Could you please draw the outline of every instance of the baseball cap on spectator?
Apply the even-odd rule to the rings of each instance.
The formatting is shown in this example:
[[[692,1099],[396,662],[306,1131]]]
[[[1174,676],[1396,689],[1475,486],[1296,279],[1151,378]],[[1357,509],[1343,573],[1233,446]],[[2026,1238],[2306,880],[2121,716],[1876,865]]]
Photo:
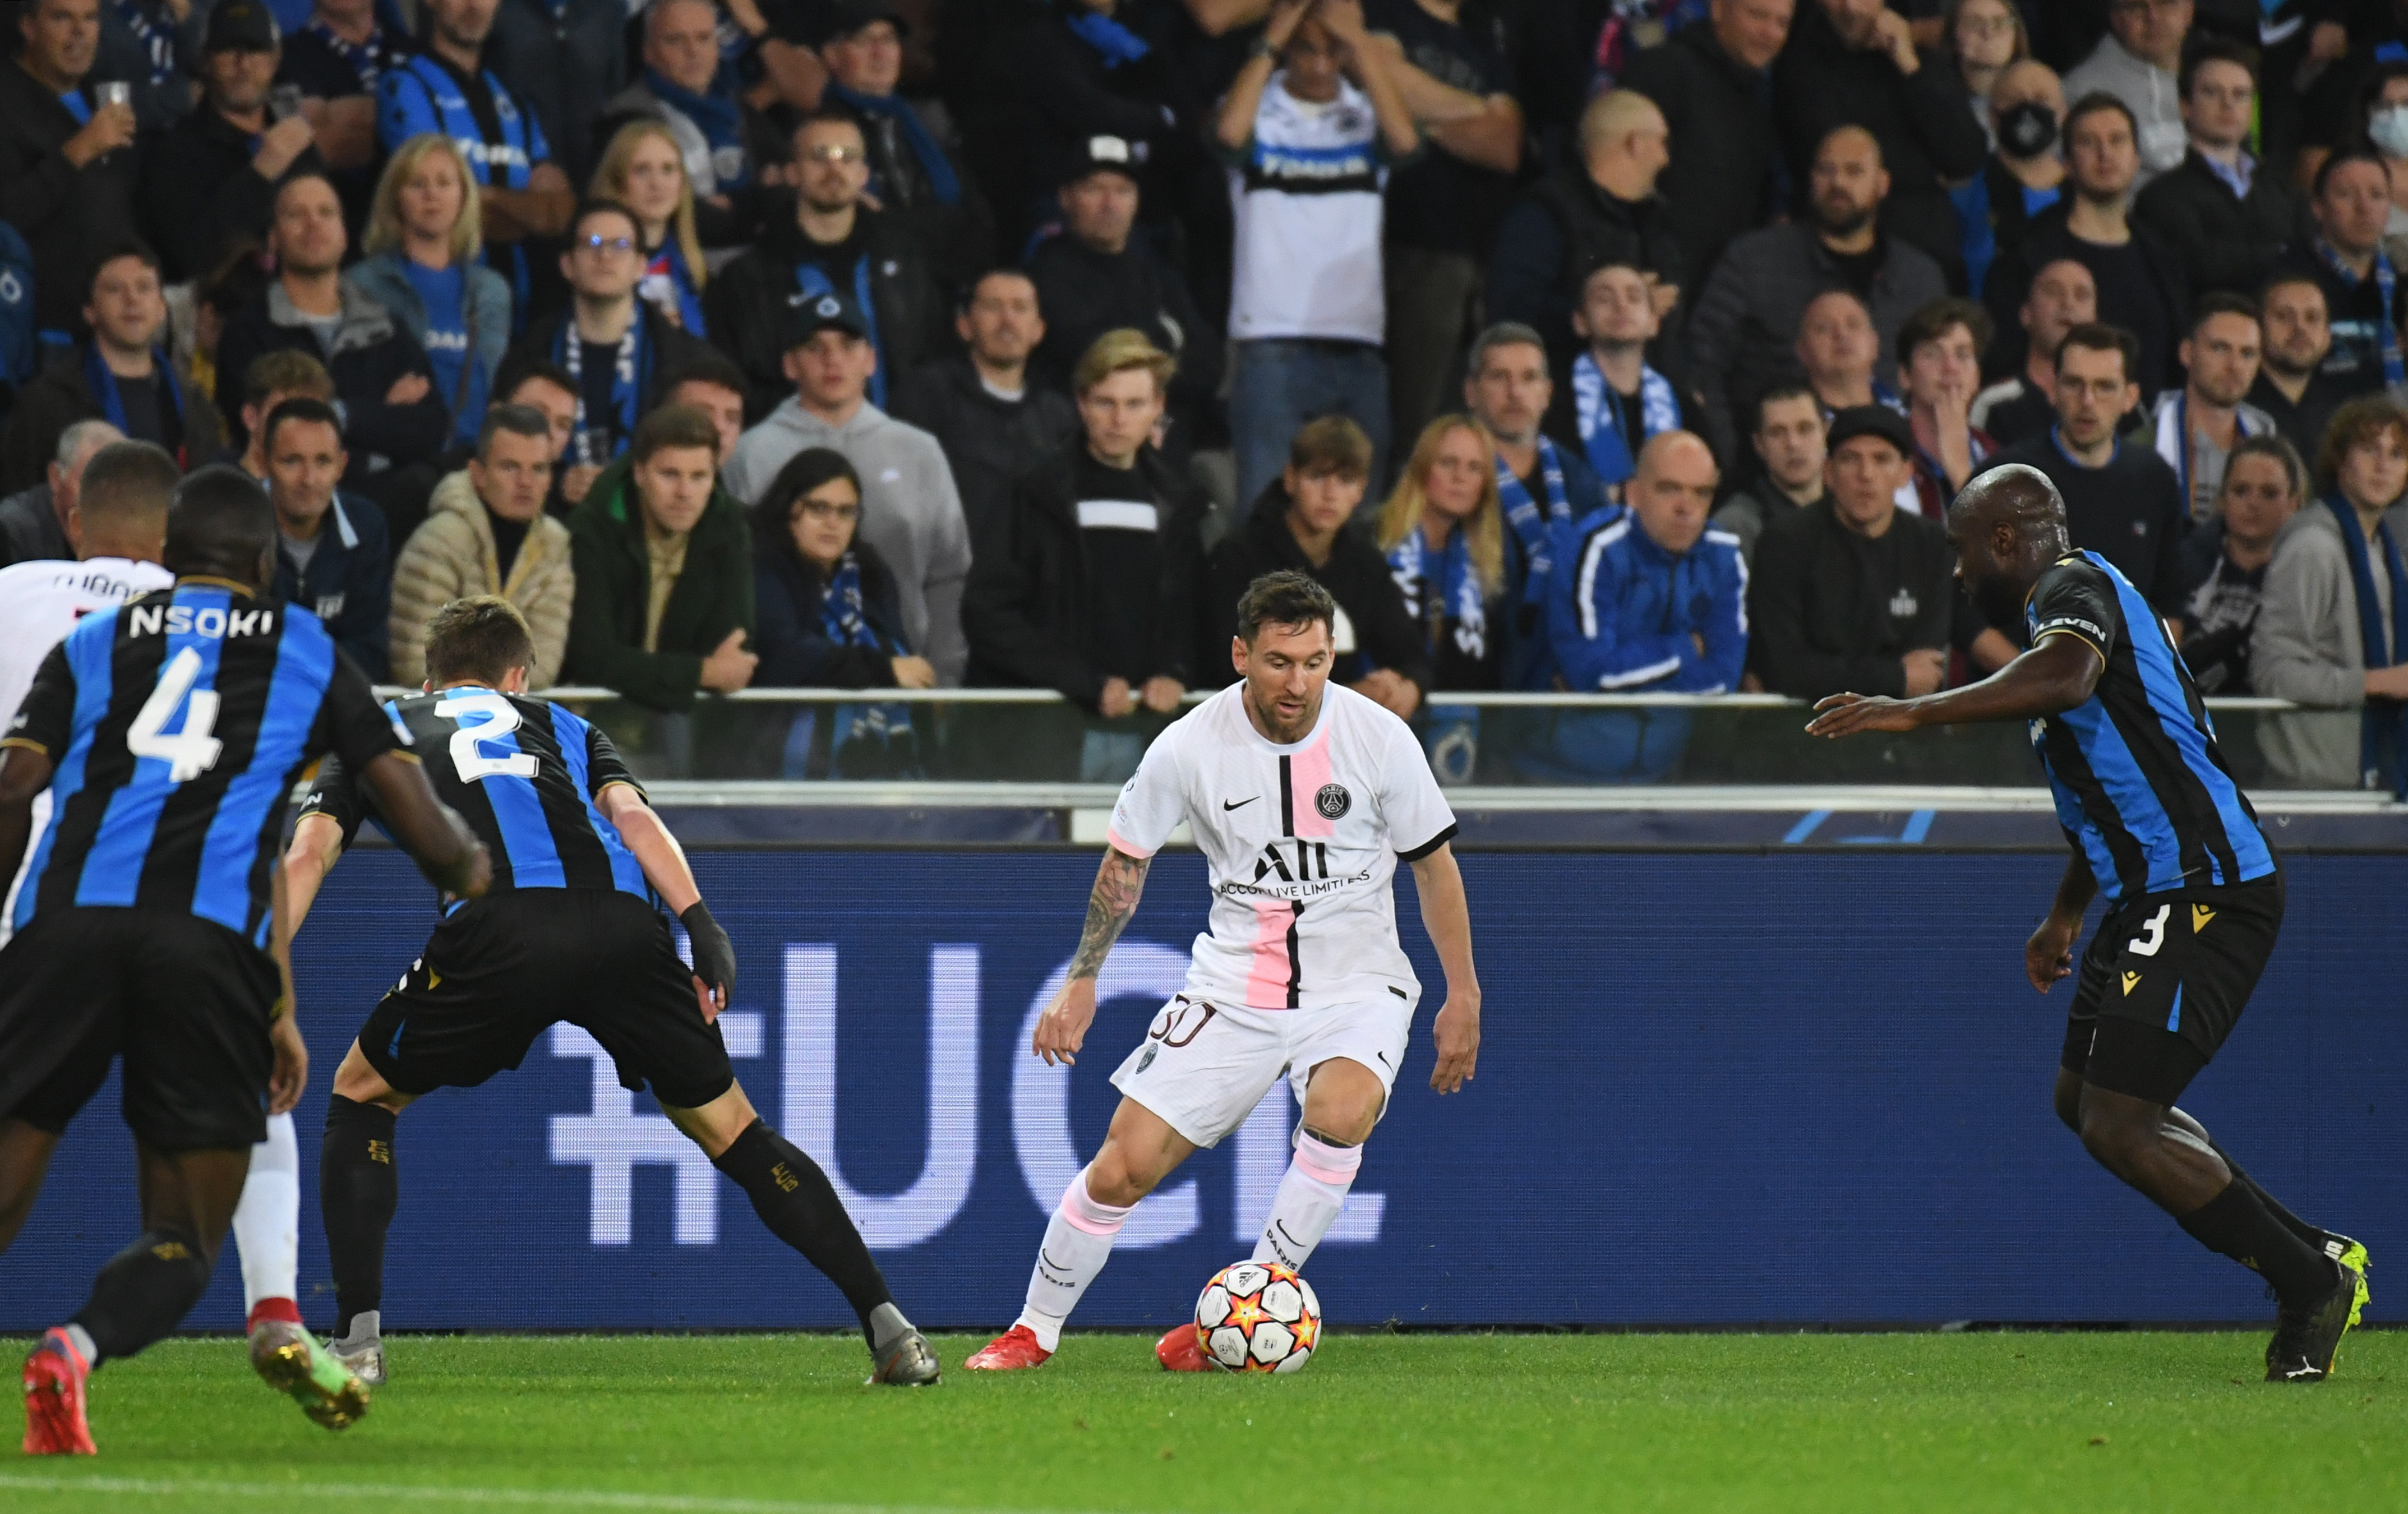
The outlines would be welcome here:
[[[820,8],[821,21],[818,39],[820,45],[853,35],[879,21],[886,21],[893,26],[898,39],[909,37],[911,29],[905,18],[884,0],[832,0]]]
[[[783,343],[788,350],[806,344],[824,330],[837,329],[862,340],[869,336],[869,326],[856,302],[845,295],[833,292],[816,294],[797,293],[789,296],[783,325]]]
[[[1099,172],[1115,172],[1135,182],[1139,180],[1140,167],[1147,159],[1149,144],[1142,140],[1135,141],[1114,135],[1097,135],[1087,137],[1071,161],[1064,184],[1077,183]]]
[[[278,50],[281,36],[274,18],[262,0],[221,0],[208,13],[202,51],[206,54],[230,50],[251,52],[269,52]]]
[[[1871,436],[1890,441],[1903,459],[1914,456],[1914,440],[1908,420],[1885,405],[1873,404],[1847,407],[1837,412],[1832,419],[1826,438],[1827,451],[1836,453],[1844,442],[1859,436]]]

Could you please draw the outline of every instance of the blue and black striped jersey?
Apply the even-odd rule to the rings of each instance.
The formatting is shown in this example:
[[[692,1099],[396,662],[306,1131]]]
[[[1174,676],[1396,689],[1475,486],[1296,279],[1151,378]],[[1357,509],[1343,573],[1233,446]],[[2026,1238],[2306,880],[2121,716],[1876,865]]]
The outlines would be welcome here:
[[[384,707],[412,739],[436,793],[465,818],[491,854],[493,893],[533,888],[612,889],[652,898],[639,864],[594,800],[611,784],[626,784],[641,793],[607,735],[562,706],[480,687],[457,687],[393,701]],[[371,801],[339,760],[329,759],[317,773],[301,812],[324,814],[341,823],[348,845],[363,820],[376,818]]]
[[[86,617],[46,659],[4,742],[42,751],[53,761],[53,818],[34,852],[12,924],[21,933],[41,912],[85,907],[160,907],[214,921],[265,947],[269,928],[269,885],[288,794],[311,762],[331,751],[355,769],[406,745],[408,737],[378,704],[368,680],[312,615],[221,578],[193,577]]]
[[[2031,739],[2051,781],[2061,825],[2088,861],[2103,895],[2111,901],[2189,886],[2233,884],[2270,876],[2277,867],[2252,807],[2225,765],[2201,696],[2155,613],[2131,582],[2096,551],[2068,553],[2041,576],[2026,604],[2031,644],[2054,636],[2074,636],[2099,655],[2104,666],[2090,699],[2077,707],[2031,722]]]

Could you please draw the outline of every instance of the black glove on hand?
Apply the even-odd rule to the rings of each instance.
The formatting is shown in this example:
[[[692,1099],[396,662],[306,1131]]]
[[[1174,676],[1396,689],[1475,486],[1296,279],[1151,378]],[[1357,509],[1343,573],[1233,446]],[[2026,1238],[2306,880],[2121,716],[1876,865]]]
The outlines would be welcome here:
[[[731,1003],[736,974],[732,945],[725,932],[713,919],[706,904],[699,899],[678,917],[689,935],[694,976]]]

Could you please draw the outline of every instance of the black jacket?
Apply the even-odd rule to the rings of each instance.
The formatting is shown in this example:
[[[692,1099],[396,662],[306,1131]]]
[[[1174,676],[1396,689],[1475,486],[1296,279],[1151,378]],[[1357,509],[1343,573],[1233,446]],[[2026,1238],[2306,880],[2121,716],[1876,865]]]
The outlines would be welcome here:
[[[36,313],[39,326],[82,336],[87,331],[81,317],[92,264],[105,251],[136,236],[140,144],[96,158],[79,170],[70,164],[61,150],[82,127],[61,101],[10,59],[0,62],[0,217],[26,238],[34,257]]]
[[[1920,517],[1898,510],[1883,538],[1869,540],[1845,529],[1828,496],[1808,507],[1780,512],[1767,521],[1756,546],[1748,591],[1751,666],[1770,692],[1811,700],[1844,691],[1899,696],[1904,693],[1903,654],[1915,650],[1947,650],[1954,603],[1955,553],[1943,528]]]
[[[1256,501],[1247,520],[1215,547],[1207,571],[1202,641],[1197,656],[1199,686],[1224,686],[1236,680],[1227,650],[1236,630],[1236,606],[1254,578],[1275,570],[1289,569],[1309,575],[1330,592],[1347,623],[1339,628],[1335,679],[1351,684],[1374,668],[1386,668],[1411,679],[1426,694],[1435,680],[1422,635],[1366,522],[1353,521],[1340,530],[1327,561],[1316,567],[1307,559],[1285,521],[1291,502],[1282,482],[1275,479]]]
[[[956,353],[922,365],[896,389],[889,413],[935,436],[951,468],[973,542],[1006,513],[1014,483],[1056,450],[1072,445],[1082,434],[1075,407],[1061,393],[1029,379],[1019,403],[1002,401],[984,389],[968,356]]]
[[[894,686],[894,653],[872,648],[840,644],[827,636],[822,621],[828,582],[818,567],[795,551],[789,540],[765,545],[756,536],[753,553],[754,619],[752,646],[760,658],[751,683],[755,687],[881,688]],[[875,550],[857,537],[852,547],[860,574],[864,619],[889,644],[902,648],[901,617],[894,577]]]
[[[746,420],[754,424],[794,392],[782,370],[784,321],[790,299],[798,293],[796,271],[810,249],[791,212],[771,216],[754,250],[738,256],[710,280],[705,294],[706,321],[714,344],[741,367],[747,378]],[[891,379],[909,372],[947,342],[949,311],[923,250],[894,220],[865,208],[858,211],[872,294],[881,369]]]
[[[556,6],[542,0],[500,0],[481,58],[541,127],[553,162],[581,193],[599,157],[591,129],[627,80],[626,13],[615,0],[566,0]]]
[[[2277,259],[2276,270],[2286,275],[2315,279],[2324,293],[2333,340],[2316,376],[2348,397],[2378,393],[2386,386],[2380,355],[2380,328],[2385,323],[2401,328],[2402,313],[2408,312],[2408,281],[2396,280],[2390,309],[2385,310],[2379,281],[2371,275],[2353,285],[2309,244],[2302,242]]]
[[[2037,467],[2056,484],[2065,504],[2069,540],[2073,549],[2094,550],[2113,564],[2162,617],[2179,620],[2186,604],[2180,564],[2180,548],[2191,526],[2188,504],[2174,471],[2142,439],[2123,437],[2107,465],[2093,470],[2072,463],[2056,442],[2053,431],[1993,454],[1977,468],[1977,475],[2015,462]],[[1999,628],[2020,642],[2019,622]]]
[[[25,561],[71,560],[76,556],[57,515],[52,494],[47,481],[0,498],[0,567]]]
[[[2303,197],[2282,172],[2261,164],[2252,177],[2247,198],[2238,198],[2194,148],[2179,165],[2152,180],[2137,195],[2130,213],[2134,221],[2146,226],[2180,257],[2189,292],[2194,297],[2216,291],[2243,293],[2254,298],[2268,269],[2286,247],[2304,244],[2312,230]]]
[[[1055,387],[1068,393],[1077,363],[1097,337],[1113,329],[1136,328],[1180,362],[1168,394],[1175,424],[1169,450],[1180,457],[1199,444],[1197,433],[1215,431],[1210,421],[1223,377],[1224,344],[1216,328],[1207,323],[1182,275],[1134,239],[1120,254],[1101,254],[1066,233],[1041,241],[1028,260],[1027,273],[1038,293],[1047,335],[1032,359],[1032,368]]]
[[[967,681],[973,686],[1049,687],[1091,708],[1096,707],[1108,677],[1088,656],[1086,554],[1076,513],[1076,451],[1065,447],[1019,481],[1005,515],[975,538],[973,565],[962,602],[962,622],[971,651]],[[1198,643],[1197,592],[1202,558],[1200,526],[1205,505],[1150,447],[1140,450],[1138,466],[1160,508],[1161,582],[1129,588],[1156,601],[1154,645],[1146,659],[1153,674],[1194,684],[1189,659]]]
[[[2061,200],[2034,219],[2021,249],[2011,252],[2002,246],[1985,282],[1984,299],[1998,331],[1985,371],[2021,372],[2028,350],[2028,337],[2022,328],[2019,313],[2037,269],[2066,257],[2092,266],[2100,250],[2073,236],[2066,226],[2071,201]],[[2132,242],[2143,253],[2158,303],[2157,318],[2164,335],[2163,350],[2152,350],[2148,336],[2129,312],[2100,308],[2099,320],[2134,331],[2142,339],[2142,367],[2133,377],[2142,385],[2145,404],[2160,388],[2184,382],[2175,350],[2186,332],[2192,302],[2182,257],[2148,224],[2133,218],[2128,223]]]
[[[344,442],[351,458],[344,483],[354,487],[370,473],[430,460],[441,451],[451,434],[451,417],[423,350],[388,311],[346,282],[341,285],[343,320],[330,356],[294,308],[280,282],[273,282],[259,298],[230,317],[219,344],[217,399],[229,438],[236,447],[248,443],[241,421],[245,376],[251,362],[268,351],[290,350],[305,352],[326,364],[344,412]],[[389,405],[385,398],[394,382],[408,373],[426,378],[427,393],[410,405]]]
[[[93,393],[86,374],[87,341],[71,348],[52,350],[46,366],[22,389],[0,436],[0,493],[10,493],[43,481],[61,436],[71,426],[82,421],[105,418],[103,408]],[[183,396],[181,446],[171,449],[179,466],[189,470],[213,461],[225,444],[218,415],[208,398],[194,388],[181,371],[174,376]]]
[[[280,183],[296,175],[327,173],[314,146],[305,149],[280,179],[272,181],[252,170],[253,137],[205,104],[176,126],[148,135],[142,146],[141,198],[150,241],[161,256],[165,282],[207,278],[239,242],[264,245],[273,216],[274,199]]]
[[[1047,7],[1021,31],[1011,69],[1014,93],[1025,113],[1020,133],[1031,187],[1050,203],[1053,190],[1078,169],[1091,136],[1109,134],[1148,147],[1153,158],[1177,135],[1171,116],[1180,94],[1170,50],[1157,44],[1144,57],[1114,64],[1070,32],[1068,20],[1086,9],[1078,0]],[[1151,167],[1144,171],[1148,198],[1161,179]],[[1123,14],[1122,21],[1143,28],[1144,17]]]
[[[2298,402],[2291,401],[2269,378],[2262,368],[2244,399],[2274,418],[2277,433],[2292,444],[2313,466],[2326,428],[2334,411],[2354,393],[2348,384],[2319,372],[2312,374]]]
[[[1778,139],[1762,77],[1729,56],[1710,27],[1691,25],[1674,34],[1669,41],[1638,53],[1624,70],[1619,83],[1656,101],[1670,127],[1670,161],[1661,179],[1677,190],[1668,195],[1666,215],[1686,265],[1676,275],[1667,275],[1693,295],[1732,238],[1767,221]]]
[[[1825,136],[1843,123],[1862,126],[1876,138],[1892,185],[1882,209],[1883,227],[1931,255],[1950,275],[1951,287],[1964,287],[1959,229],[1943,184],[1963,181],[1980,172],[1989,150],[1985,132],[1971,113],[1959,75],[1928,49],[1916,74],[1902,75],[1885,50],[1854,50],[1839,36],[1821,5],[1800,5],[1773,71],[1774,114],[1788,158],[1791,179],[1802,201],[1815,153]]]
[[[1670,216],[1660,197],[1636,203],[1617,199],[1598,187],[1580,166],[1559,168],[1538,181],[1507,216],[1490,261],[1485,288],[1486,320],[1526,323],[1543,335],[1551,360],[1568,365],[1578,347],[1570,323],[1582,276],[1608,258],[1628,262],[1670,280],[1683,275],[1685,255],[1672,231]],[[1684,289],[1684,307],[1694,299],[1695,291]]]
[[[663,398],[666,388],[695,358],[710,350],[708,344],[669,321],[649,302],[638,300],[637,312],[643,324],[643,345],[652,354],[645,371],[638,376],[638,416],[649,413]],[[506,368],[530,359],[554,363],[554,343],[573,316],[573,307],[563,307],[535,320],[509,349],[503,361]]]

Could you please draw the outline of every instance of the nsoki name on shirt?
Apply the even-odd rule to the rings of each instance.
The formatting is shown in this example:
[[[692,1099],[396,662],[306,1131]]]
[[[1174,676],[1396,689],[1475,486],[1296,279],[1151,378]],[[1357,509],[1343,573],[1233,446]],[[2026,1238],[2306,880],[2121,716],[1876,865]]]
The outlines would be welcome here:
[[[136,606],[129,610],[131,636],[156,636],[164,630],[169,636],[194,636],[213,639],[273,635],[276,612],[269,608],[241,609],[176,604],[165,606]]]

